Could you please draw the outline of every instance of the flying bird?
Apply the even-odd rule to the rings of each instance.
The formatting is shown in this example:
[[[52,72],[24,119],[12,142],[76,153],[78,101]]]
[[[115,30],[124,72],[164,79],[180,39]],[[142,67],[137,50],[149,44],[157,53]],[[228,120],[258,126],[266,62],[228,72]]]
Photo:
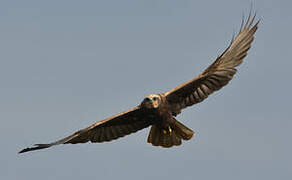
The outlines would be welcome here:
[[[99,143],[114,140],[138,131],[147,127],[151,126],[150,132],[147,141],[153,145],[168,148],[181,145],[183,140],[185,141],[190,140],[195,133],[176,119],[176,116],[180,114],[183,109],[201,102],[214,92],[220,89],[229,83],[237,71],[236,67],[242,63],[248,52],[254,39],[254,35],[258,28],[259,20],[254,24],[256,14],[251,18],[251,12],[245,23],[243,17],[240,30],[236,37],[232,39],[231,43],[225,51],[206,69],[196,78],[184,84],[183,84],[168,92],[160,94],[152,94],[148,96],[136,107],[130,110],[98,122],[69,136],[55,142],[47,144],[36,144],[35,146],[21,150],[20,153],[42,149],[61,144],[73,144],[90,142],[95,143]]]

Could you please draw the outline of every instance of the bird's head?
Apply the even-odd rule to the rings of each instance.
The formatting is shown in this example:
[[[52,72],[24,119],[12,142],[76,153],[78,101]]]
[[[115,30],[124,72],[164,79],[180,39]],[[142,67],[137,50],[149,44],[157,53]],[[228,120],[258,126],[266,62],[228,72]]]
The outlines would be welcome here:
[[[161,98],[160,96],[155,94],[152,94],[148,96],[142,101],[141,106],[142,104],[142,106],[147,108],[150,109],[157,108],[159,107],[161,102]]]

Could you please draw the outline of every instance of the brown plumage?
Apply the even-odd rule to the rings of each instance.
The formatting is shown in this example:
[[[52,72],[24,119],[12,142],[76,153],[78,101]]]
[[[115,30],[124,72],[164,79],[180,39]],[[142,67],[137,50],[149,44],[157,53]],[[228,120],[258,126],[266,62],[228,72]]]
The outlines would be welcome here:
[[[168,148],[174,146],[180,146],[183,140],[189,140],[193,137],[194,132],[175,119],[175,116],[179,114],[181,110],[187,107],[198,103],[206,99],[209,95],[225,86],[233,77],[237,70],[235,68],[242,63],[248,52],[254,39],[254,35],[258,27],[259,21],[254,24],[255,16],[249,16],[245,26],[243,22],[239,33],[222,55],[217,58],[215,62],[211,65],[201,74],[196,78],[164,94],[150,95],[145,98],[140,105],[133,109],[96,123],[65,138],[55,142],[47,144],[37,144],[33,147],[24,149],[19,152],[20,153],[47,148],[55,145],[64,144],[68,144],[85,143],[91,141],[92,143],[110,141],[125,136],[152,125],[147,142],[155,146],[159,146]]]

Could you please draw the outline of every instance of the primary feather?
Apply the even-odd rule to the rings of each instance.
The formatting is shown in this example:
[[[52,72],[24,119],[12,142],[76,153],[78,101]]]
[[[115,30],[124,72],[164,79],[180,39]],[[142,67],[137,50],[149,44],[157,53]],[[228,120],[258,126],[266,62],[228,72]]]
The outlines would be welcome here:
[[[216,59],[214,63],[209,66],[205,71],[196,78],[174,89],[169,92],[165,93],[167,99],[171,106],[172,111],[174,115],[180,114],[181,110],[189,106],[199,103],[208,97],[209,95],[227,85],[237,71],[236,67],[239,66],[247,55],[248,50],[249,50],[254,39],[254,35],[258,27],[259,20],[253,25],[256,16],[254,14],[253,19],[249,17],[245,24],[243,28],[241,28],[239,33],[226,50]]]

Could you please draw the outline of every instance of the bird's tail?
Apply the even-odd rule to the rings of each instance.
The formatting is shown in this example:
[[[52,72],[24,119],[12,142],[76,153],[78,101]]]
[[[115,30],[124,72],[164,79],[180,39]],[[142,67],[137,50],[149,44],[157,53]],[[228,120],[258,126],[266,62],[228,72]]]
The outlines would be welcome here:
[[[155,146],[160,146],[165,148],[169,148],[173,146],[177,146],[181,145],[182,139],[185,140],[190,140],[194,134],[194,132],[190,129],[183,125],[183,124],[176,120],[172,127],[169,127],[169,130],[164,130],[156,126],[157,125],[152,125],[148,138],[147,142],[150,143]]]

